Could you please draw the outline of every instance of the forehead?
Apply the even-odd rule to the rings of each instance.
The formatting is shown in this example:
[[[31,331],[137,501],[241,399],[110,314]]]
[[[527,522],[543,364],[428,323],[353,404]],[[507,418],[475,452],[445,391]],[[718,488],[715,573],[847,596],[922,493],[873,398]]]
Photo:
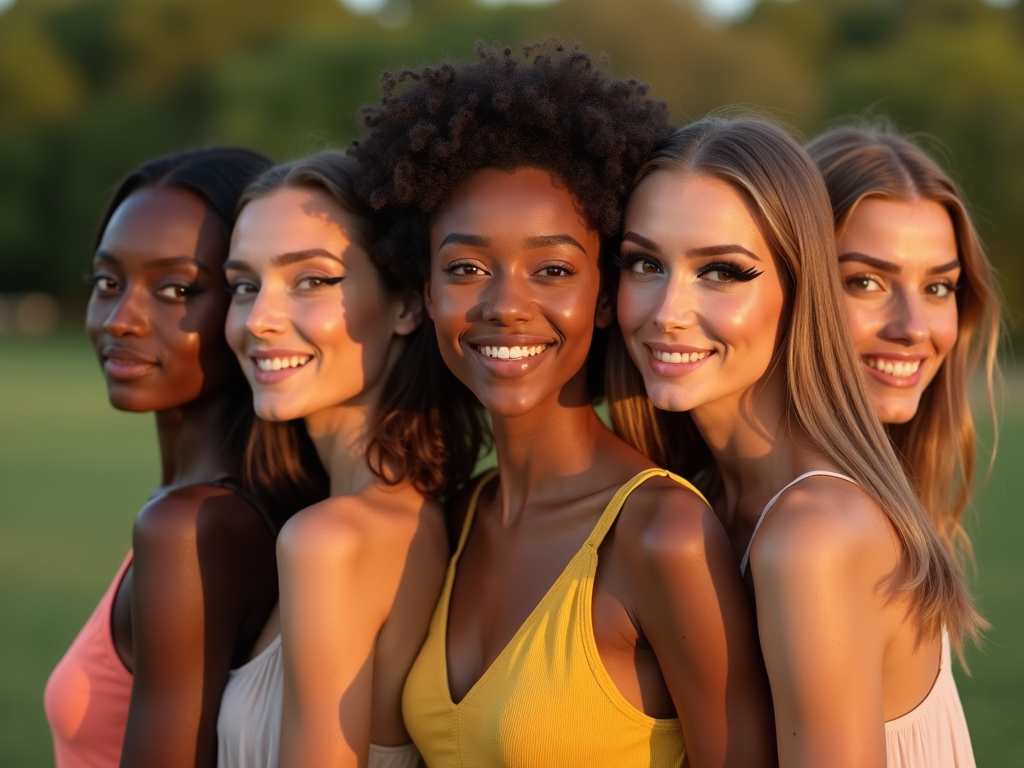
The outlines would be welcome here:
[[[657,242],[684,242],[688,245],[699,246],[730,242],[746,245],[755,244],[766,247],[751,201],[731,184],[710,176],[664,170],[654,172],[639,183],[629,199],[624,218],[626,231],[633,231]]]
[[[211,259],[218,262],[223,260],[228,234],[228,227],[219,217],[198,195],[181,189],[150,187],[134,191],[118,206],[104,230],[99,248],[123,259],[138,256],[152,255],[157,257],[178,256],[191,256],[203,260]]]
[[[340,255],[354,242],[355,218],[327,195],[317,190],[284,188],[249,202],[239,214],[232,237],[231,254],[248,257],[263,256],[271,257],[282,254],[321,248]]]
[[[570,234],[589,250],[597,251],[600,239],[598,233],[590,228],[578,209],[573,195],[548,172],[537,168],[524,168],[511,172],[495,169],[485,169],[474,172],[455,189],[431,220],[431,246],[435,251],[441,239],[454,232],[483,236],[496,240],[518,242],[530,237],[557,234]]]
[[[839,252],[857,251],[910,264],[946,263],[957,258],[958,250],[954,227],[948,212],[943,205],[933,200],[902,201],[879,197],[868,197],[857,204],[838,236]]]

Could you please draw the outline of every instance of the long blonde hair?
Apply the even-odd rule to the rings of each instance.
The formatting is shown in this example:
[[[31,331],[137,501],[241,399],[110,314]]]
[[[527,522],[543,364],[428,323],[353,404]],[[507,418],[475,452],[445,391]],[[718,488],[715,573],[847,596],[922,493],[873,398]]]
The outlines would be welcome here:
[[[759,213],[759,225],[782,270],[787,300],[788,325],[774,359],[785,382],[787,418],[799,424],[819,451],[844,472],[854,478],[890,520],[903,545],[902,568],[894,572],[891,585],[909,596],[923,636],[936,636],[945,625],[959,649],[964,635],[976,638],[983,621],[976,612],[961,571],[928,519],[866,394],[846,322],[829,200],[821,175],[811,159],[785,131],[763,120],[708,118],[680,129],[656,149],[639,172],[634,186],[649,174],[664,171],[707,176],[729,183],[750,199]],[[680,431],[666,429],[670,422],[656,412],[642,390],[642,380],[620,341],[610,350],[608,384],[610,410],[616,430],[630,443],[656,460],[668,460],[669,468],[718,474],[710,459],[706,444],[695,442],[692,422]]]
[[[870,197],[909,202],[926,199],[944,206],[953,224],[962,271],[957,288],[958,338],[931,384],[924,392],[916,414],[907,423],[890,425],[888,431],[922,502],[944,542],[953,554],[968,555],[971,543],[961,523],[975,473],[976,433],[968,396],[969,381],[983,364],[989,405],[996,428],[994,386],[998,373],[1001,303],[991,266],[958,186],[925,151],[884,124],[832,129],[807,144],[807,150],[822,172],[831,201],[836,234],[840,235],[860,201]]]

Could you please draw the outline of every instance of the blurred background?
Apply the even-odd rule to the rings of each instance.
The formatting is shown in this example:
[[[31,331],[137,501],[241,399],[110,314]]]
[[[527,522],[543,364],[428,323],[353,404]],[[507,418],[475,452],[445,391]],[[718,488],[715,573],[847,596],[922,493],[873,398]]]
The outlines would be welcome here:
[[[376,99],[381,70],[471,56],[475,39],[514,45],[558,35],[610,54],[613,73],[647,80],[680,124],[727,104],[766,109],[807,138],[846,115],[880,114],[924,139],[964,187],[998,272],[1012,320],[1024,297],[1024,4],[1005,0],[367,0],[0,0],[0,627],[0,767],[52,765],[49,736],[40,704],[46,677],[92,610],[130,544],[131,520],[158,480],[151,418],[113,412],[80,327],[88,292],[79,276],[88,268],[98,215],[119,178],[148,157],[189,146],[218,142],[249,145],[284,161],[328,146],[343,146],[358,134],[357,107]],[[993,627],[984,646],[968,655],[972,677],[956,670],[980,766],[1024,766],[1024,521],[1019,511],[1024,494],[1024,379],[1012,365],[1011,347],[1024,341],[1024,326],[1017,325],[1006,340],[1009,368],[1001,418],[1001,440],[994,471],[968,518],[979,561],[971,582]],[[984,467],[993,435],[992,420],[982,417]]]

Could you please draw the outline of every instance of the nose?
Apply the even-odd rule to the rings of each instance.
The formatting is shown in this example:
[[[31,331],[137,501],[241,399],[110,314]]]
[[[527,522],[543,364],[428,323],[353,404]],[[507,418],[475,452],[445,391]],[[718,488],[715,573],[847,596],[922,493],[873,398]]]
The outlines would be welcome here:
[[[287,318],[282,299],[264,285],[258,292],[249,307],[245,322],[245,328],[253,337],[263,337],[279,333],[284,329],[287,322]]]
[[[918,296],[904,291],[898,291],[893,294],[890,304],[890,313],[886,323],[882,330],[882,335],[886,340],[910,346],[925,341],[928,337],[929,331],[922,299]]]
[[[534,316],[536,308],[529,287],[529,280],[524,276],[519,276],[514,275],[496,275],[490,278],[481,296],[483,320],[500,325],[511,325],[527,321]]]
[[[145,336],[149,329],[149,320],[148,313],[144,311],[145,296],[141,295],[144,291],[141,286],[133,286],[129,285],[109,314],[103,324],[104,331],[113,336],[118,338],[126,336]]]
[[[695,325],[697,320],[693,292],[680,276],[676,279],[669,279],[658,296],[654,297],[654,302],[651,317],[653,323],[663,333],[686,329]]]

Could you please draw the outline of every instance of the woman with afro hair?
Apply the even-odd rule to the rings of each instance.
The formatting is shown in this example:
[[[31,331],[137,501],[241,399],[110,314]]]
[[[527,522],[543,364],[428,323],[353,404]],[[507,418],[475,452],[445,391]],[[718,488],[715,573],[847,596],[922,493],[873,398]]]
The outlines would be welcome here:
[[[623,200],[649,149],[671,131],[665,105],[647,97],[645,84],[609,77],[602,62],[579,49],[551,42],[523,52],[477,46],[478,60],[384,75],[381,105],[363,112],[368,135],[350,151],[364,166],[360,193],[390,221],[380,254],[395,270],[421,278],[441,359],[491,416],[498,465],[449,502],[455,548],[428,637],[406,681],[402,708],[408,730],[430,768],[449,766],[681,766],[764,766],[775,762],[771,706],[750,604],[723,528],[699,492],[684,480],[661,469],[606,428],[591,406],[603,376],[602,331],[613,322],[612,299],[602,268],[619,230]]]

